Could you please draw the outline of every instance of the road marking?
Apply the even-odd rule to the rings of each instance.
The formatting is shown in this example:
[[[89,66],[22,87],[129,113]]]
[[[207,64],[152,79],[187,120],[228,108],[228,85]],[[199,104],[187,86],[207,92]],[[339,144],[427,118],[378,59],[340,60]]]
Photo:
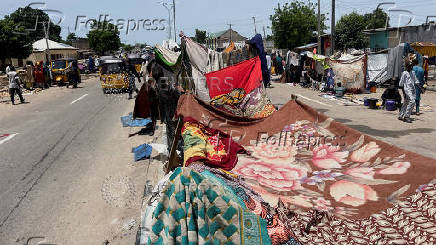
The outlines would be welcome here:
[[[0,145],[10,140],[16,136],[18,134],[16,133],[14,134],[1,134],[0,137]]]
[[[307,100],[312,101],[317,103],[328,107],[332,107],[332,106],[316,100],[308,98],[299,94],[296,94],[297,97],[300,97]]]
[[[75,103],[78,101],[82,100],[82,99],[88,95],[89,94],[84,94],[84,95],[77,99],[71,102],[70,105],[74,104]]]

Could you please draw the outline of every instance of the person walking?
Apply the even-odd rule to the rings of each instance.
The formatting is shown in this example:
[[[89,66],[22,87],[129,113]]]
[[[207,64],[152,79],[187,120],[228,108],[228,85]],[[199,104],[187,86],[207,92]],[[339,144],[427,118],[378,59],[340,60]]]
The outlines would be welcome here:
[[[413,71],[413,66],[410,60],[408,58],[405,62],[406,71],[403,72],[398,86],[403,88],[404,101],[398,119],[408,123],[412,122],[410,116],[415,105],[416,95],[416,91],[415,84],[419,83]]]
[[[415,98],[416,106],[416,110],[415,114],[418,115],[419,115],[420,111],[420,108],[421,94],[424,93],[424,89],[423,88],[425,84],[425,74],[424,69],[420,66],[418,65],[418,61],[419,60],[415,59],[413,61],[413,71],[419,83],[415,84],[416,94],[416,100]]]
[[[139,91],[136,87],[135,81],[135,77],[137,78],[139,83],[141,82],[139,73],[136,70],[136,69],[133,64],[131,64],[129,59],[127,57],[124,61],[124,68],[127,72],[128,73],[129,85],[128,92],[129,90],[129,98],[127,99],[132,99],[132,95],[134,90],[138,95]]]
[[[8,66],[6,69],[7,75],[9,82],[9,92],[11,100],[12,105],[15,105],[15,94],[17,94],[19,96],[21,103],[24,103],[25,101],[22,95],[20,86],[21,80],[19,76],[15,70],[14,66]]]

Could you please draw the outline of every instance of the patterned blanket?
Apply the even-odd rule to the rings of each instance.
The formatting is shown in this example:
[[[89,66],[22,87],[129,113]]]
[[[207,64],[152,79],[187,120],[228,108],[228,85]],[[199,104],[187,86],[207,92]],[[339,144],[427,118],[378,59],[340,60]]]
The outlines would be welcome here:
[[[149,244],[233,244],[272,244],[267,234],[265,221],[253,213],[245,210],[226,193],[221,186],[217,185],[208,178],[189,168],[177,168],[169,178],[166,188],[161,192],[162,196],[154,209],[150,223],[144,225],[150,227],[151,232],[147,233],[148,237],[144,239]]]
[[[317,112],[299,101],[291,101],[269,117],[261,119],[251,119],[228,115],[198,101],[190,95],[185,95],[180,98],[177,114],[186,117],[191,117],[204,124],[232,135],[233,139],[245,148],[250,154],[239,156],[237,166],[230,172],[245,179],[252,190],[256,192],[272,207],[284,214],[290,210],[310,216],[310,212],[316,211],[310,220],[301,219],[307,231],[316,226],[327,216],[334,220],[351,223],[366,219],[366,226],[376,225],[373,216],[411,199],[421,185],[430,183],[435,177],[436,161],[391,145],[362,134]],[[395,217],[395,222],[408,222],[406,215]],[[327,222],[324,229],[334,229],[334,223]],[[343,241],[347,244],[354,243],[349,236]],[[430,230],[435,228],[435,222],[431,223]],[[335,237],[330,241],[338,241],[339,237]],[[424,198],[426,202],[430,201],[429,196]],[[423,215],[423,210],[414,215]]]

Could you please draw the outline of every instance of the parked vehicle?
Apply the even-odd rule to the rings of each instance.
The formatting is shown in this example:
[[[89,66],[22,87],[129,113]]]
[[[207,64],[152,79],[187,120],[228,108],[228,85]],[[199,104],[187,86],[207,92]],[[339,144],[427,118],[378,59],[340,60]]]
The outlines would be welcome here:
[[[52,61],[51,68],[52,68],[53,80],[59,85],[66,85],[70,83],[68,74],[67,73],[67,68],[71,65],[73,61],[77,61],[76,59],[70,58],[61,58],[63,59],[59,59]],[[78,73],[79,81],[78,81],[80,84],[81,80],[80,75],[80,70],[78,70],[79,75]]]

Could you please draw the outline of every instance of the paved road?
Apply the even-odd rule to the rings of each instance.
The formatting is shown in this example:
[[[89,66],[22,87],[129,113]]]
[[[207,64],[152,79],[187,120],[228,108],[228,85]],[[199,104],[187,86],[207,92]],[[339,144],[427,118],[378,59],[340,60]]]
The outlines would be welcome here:
[[[127,139],[128,130],[121,128],[120,116],[125,115],[133,108],[133,100],[127,100],[127,95],[103,95],[98,80],[94,78],[83,82],[78,89],[53,88],[26,99],[31,103],[14,106],[0,103],[0,134],[10,134],[0,138],[0,245],[23,244],[31,236],[43,236],[47,243],[64,244],[101,244],[106,239],[111,240],[119,228],[130,222],[134,224],[129,218],[139,218],[140,197],[145,183],[145,166],[136,166],[132,164],[131,148],[133,143]],[[133,243],[136,230],[128,234]],[[106,194],[106,199],[102,197],[102,192]]]

